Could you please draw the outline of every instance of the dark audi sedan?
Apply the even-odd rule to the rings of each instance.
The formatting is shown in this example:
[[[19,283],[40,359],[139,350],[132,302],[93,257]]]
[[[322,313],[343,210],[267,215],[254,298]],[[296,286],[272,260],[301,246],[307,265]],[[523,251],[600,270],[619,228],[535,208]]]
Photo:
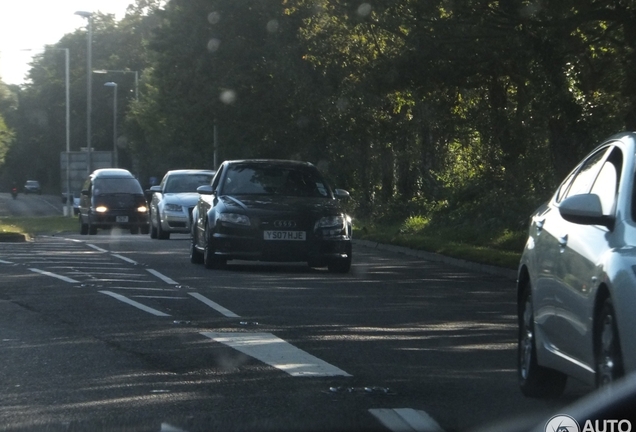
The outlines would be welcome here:
[[[305,261],[312,267],[327,267],[332,272],[345,273],[350,270],[352,255],[351,237],[352,233],[351,219],[341,207],[340,200],[349,197],[348,192],[338,189],[332,190],[316,168],[311,163],[279,160],[241,160],[224,162],[219,168],[210,185],[200,186],[197,190],[201,196],[193,212],[193,224],[191,234],[191,263],[203,263],[208,268],[218,268],[233,259],[284,262]]]

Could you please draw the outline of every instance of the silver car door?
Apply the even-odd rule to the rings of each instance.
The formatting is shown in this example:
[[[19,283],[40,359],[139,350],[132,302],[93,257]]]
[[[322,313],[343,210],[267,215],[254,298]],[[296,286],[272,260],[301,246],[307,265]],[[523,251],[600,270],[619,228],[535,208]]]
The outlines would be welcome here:
[[[593,356],[591,343],[593,299],[592,294],[599,277],[601,260],[610,247],[608,240],[610,229],[603,226],[577,224],[563,221],[563,231],[561,235],[560,253],[562,257],[558,272],[561,283],[557,285],[554,295],[555,307],[555,343],[561,353],[589,367],[593,367]],[[594,193],[600,197],[604,215],[611,215],[614,211],[622,160],[620,149],[612,148],[601,161],[598,171],[592,166],[590,172],[598,172],[587,193]]]
[[[563,310],[563,301],[572,301],[568,292],[572,273],[572,254],[567,251],[574,244],[571,240],[575,226],[561,217],[558,210],[558,206],[565,198],[582,193],[589,193],[605,158],[608,149],[604,148],[585,159],[574,171],[570,179],[563,183],[551,205],[551,210],[544,220],[541,249],[537,253],[542,261],[538,263],[539,271],[544,272],[543,279],[537,281],[534,303],[535,307],[535,317],[538,329],[542,332],[544,342],[551,351],[562,351],[564,346],[569,344],[564,332],[564,325],[562,321],[563,312],[558,310]]]

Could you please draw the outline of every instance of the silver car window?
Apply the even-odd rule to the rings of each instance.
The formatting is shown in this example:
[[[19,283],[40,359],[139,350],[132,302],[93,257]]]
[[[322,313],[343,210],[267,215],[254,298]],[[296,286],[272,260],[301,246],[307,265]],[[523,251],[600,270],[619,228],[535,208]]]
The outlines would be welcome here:
[[[604,216],[605,215],[610,215],[613,211],[616,199],[619,180],[620,167],[622,162],[622,156],[619,149],[615,149],[611,157],[603,165],[597,177],[591,190],[591,193],[598,195],[600,197]]]
[[[173,175],[168,178],[164,189],[165,193],[182,193],[195,192],[199,186],[211,184],[212,175],[208,174],[184,174],[182,175]]]
[[[591,155],[581,166],[572,182],[567,186],[564,182],[565,190],[560,192],[558,198],[559,201],[570,196],[589,193],[596,178],[601,168],[604,158],[609,148],[605,148]]]

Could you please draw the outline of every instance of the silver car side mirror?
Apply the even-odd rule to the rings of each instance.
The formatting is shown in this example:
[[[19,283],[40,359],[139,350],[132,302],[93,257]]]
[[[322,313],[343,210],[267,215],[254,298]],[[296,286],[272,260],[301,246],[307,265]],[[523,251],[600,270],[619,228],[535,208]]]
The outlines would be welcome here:
[[[595,194],[580,194],[566,198],[559,206],[559,212],[565,220],[573,223],[585,225],[599,225],[604,226],[612,230],[614,226],[614,218],[611,216],[603,215],[602,204],[599,196]]]

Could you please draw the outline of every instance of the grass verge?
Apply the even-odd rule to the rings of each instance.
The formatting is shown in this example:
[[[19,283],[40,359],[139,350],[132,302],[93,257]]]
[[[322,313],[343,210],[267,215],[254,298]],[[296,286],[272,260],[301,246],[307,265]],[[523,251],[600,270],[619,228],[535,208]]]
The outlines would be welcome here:
[[[0,236],[8,236],[18,234],[29,236],[33,236],[39,234],[55,234],[77,230],[77,218],[73,217],[54,216],[48,217],[4,217],[0,218]]]
[[[354,238],[362,239],[411,248],[412,249],[436,253],[464,260],[511,269],[517,269],[527,236],[527,232],[490,231],[487,236],[483,234],[484,230],[472,228],[468,226],[443,228],[437,227],[432,227],[425,223],[413,224],[408,221],[401,224],[380,224],[361,221],[356,221],[354,225]]]

